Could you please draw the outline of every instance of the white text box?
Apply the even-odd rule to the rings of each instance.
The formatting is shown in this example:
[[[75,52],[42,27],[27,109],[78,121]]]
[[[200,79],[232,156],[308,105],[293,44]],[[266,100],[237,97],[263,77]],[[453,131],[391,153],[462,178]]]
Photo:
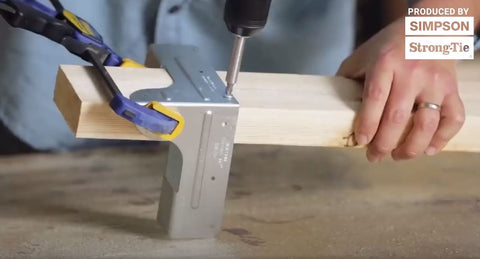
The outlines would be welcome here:
[[[461,60],[466,59],[471,61],[474,57],[474,36],[460,37],[406,37],[405,42],[405,59],[428,60],[435,60],[450,59]]]
[[[407,36],[412,35],[431,35],[442,36],[440,35],[457,36],[461,35],[464,36],[469,36],[474,35],[474,17],[414,17],[410,16],[405,18],[405,33]]]

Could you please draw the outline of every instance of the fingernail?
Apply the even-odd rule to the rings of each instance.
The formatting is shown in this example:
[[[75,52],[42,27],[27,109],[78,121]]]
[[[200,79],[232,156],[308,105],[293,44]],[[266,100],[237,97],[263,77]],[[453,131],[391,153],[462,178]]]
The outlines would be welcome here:
[[[430,147],[426,149],[425,154],[429,156],[432,156],[436,154],[436,149],[434,147]]]
[[[356,139],[357,143],[362,146],[368,144],[368,137],[365,135],[361,134],[357,136]]]

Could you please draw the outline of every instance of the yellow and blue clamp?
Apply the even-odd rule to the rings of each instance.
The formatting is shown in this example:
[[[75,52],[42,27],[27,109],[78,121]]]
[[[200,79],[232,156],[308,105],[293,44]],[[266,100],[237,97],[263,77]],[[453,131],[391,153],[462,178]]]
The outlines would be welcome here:
[[[132,67],[143,68],[144,66],[130,59],[123,58],[112,50],[109,46],[105,44],[102,37],[91,24],[64,8],[59,0],[50,0],[54,8],[53,9],[35,0],[0,0],[0,14],[11,26],[25,29],[46,37],[64,46],[68,51],[93,64],[97,69],[105,81],[112,98],[109,104],[113,111],[118,115],[141,127],[146,129],[165,140],[173,140],[182,132],[184,125],[184,119],[180,114],[162,105],[158,102],[151,102],[144,106],[138,104],[123,96],[104,66]]]

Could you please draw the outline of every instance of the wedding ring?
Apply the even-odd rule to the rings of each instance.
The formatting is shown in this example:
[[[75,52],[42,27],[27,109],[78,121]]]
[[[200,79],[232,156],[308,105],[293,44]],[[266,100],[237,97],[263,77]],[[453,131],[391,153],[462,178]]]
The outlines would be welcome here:
[[[423,102],[416,104],[415,109],[416,110],[427,108],[425,109],[431,109],[436,110],[440,112],[441,110],[441,106],[437,104],[428,102]]]

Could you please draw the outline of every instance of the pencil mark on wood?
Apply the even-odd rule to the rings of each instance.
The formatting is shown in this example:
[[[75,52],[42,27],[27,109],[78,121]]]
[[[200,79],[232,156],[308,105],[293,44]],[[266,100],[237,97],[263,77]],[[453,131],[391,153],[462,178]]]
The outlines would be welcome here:
[[[356,142],[354,133],[353,132],[351,133],[347,136],[343,137],[343,141],[344,139],[345,141],[344,147],[354,147],[358,145],[358,143]]]

